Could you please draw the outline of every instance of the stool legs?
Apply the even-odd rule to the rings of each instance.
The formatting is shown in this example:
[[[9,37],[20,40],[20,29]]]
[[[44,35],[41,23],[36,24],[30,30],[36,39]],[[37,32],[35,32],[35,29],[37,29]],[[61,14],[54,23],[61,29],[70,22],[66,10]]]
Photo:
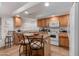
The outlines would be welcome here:
[[[11,47],[11,37],[7,36],[5,39],[5,49],[7,47]]]

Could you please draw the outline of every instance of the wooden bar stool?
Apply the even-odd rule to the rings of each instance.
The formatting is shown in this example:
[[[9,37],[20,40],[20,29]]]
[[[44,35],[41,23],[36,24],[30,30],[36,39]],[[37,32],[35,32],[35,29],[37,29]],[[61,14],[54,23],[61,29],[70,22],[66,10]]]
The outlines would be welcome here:
[[[20,44],[19,51],[19,56],[23,56],[21,55],[26,56],[28,55],[27,50],[28,52],[27,48],[29,43],[25,41],[29,39],[26,39],[24,35],[22,33],[19,38],[20,38],[19,46]]]
[[[11,35],[7,35],[5,39],[5,49],[7,47],[11,47],[12,43],[12,39],[11,41],[12,37]]]
[[[28,37],[28,39],[31,39],[30,46],[30,56],[43,56],[44,54],[44,47],[43,36],[42,37],[38,36],[39,37],[34,37],[32,38]]]

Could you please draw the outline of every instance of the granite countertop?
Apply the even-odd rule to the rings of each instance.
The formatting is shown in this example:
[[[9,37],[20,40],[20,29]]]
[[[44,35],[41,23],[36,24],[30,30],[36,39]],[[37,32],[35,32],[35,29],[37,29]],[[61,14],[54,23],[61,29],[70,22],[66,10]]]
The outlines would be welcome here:
[[[44,42],[48,43],[49,35],[45,32],[46,33],[42,32],[36,32],[39,33],[41,35],[43,35]],[[24,35],[28,35],[29,36],[35,34],[33,33],[24,33]]]

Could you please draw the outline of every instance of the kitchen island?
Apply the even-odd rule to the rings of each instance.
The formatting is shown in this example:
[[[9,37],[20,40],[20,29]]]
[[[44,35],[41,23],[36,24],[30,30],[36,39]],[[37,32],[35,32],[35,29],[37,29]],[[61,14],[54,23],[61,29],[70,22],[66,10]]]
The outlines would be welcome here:
[[[44,56],[50,56],[51,55],[50,48],[51,48],[50,45],[50,38],[47,32],[34,32],[37,33],[40,35],[43,35],[44,43]],[[26,35],[28,35],[28,33],[23,34]],[[33,34],[35,33],[30,33]],[[30,35],[30,34],[29,33],[29,35]]]
[[[32,35],[38,33],[39,35],[43,35],[44,41],[44,56],[50,56],[51,55],[50,48],[51,48],[50,45],[50,38],[47,32],[24,32],[24,34],[23,32],[24,36]],[[17,37],[19,33],[15,32],[16,34],[14,41],[15,43],[18,43],[19,39],[18,41],[19,37],[18,39]],[[16,42],[15,41],[16,39]],[[28,50],[29,52],[29,49]]]

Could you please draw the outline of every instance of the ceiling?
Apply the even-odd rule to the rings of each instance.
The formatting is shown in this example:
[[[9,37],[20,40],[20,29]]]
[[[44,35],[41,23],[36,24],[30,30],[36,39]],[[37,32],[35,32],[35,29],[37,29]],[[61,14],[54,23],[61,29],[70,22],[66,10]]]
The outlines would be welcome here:
[[[25,4],[27,3],[23,2],[16,2],[18,3],[14,2],[0,2],[0,16],[12,16],[12,12],[13,12],[17,9],[24,5]]]
[[[32,18],[40,18],[49,16],[54,15],[52,16],[57,15],[61,15],[68,14],[73,4],[73,2],[50,2],[50,5],[47,7],[44,6],[44,2],[3,2],[2,4],[1,2],[0,11],[0,16],[10,16],[19,15],[23,17]],[[28,11],[29,13],[30,14],[26,14],[23,12]]]
[[[56,16],[60,15],[69,14],[69,12],[73,4],[74,3],[64,2],[51,2],[49,7],[46,7],[45,8],[44,3],[39,3],[36,5],[32,7],[27,9],[27,11],[30,13],[28,15],[23,12],[21,12],[21,16],[23,16],[31,18],[40,18],[49,16],[53,15],[53,16],[57,15]]]

